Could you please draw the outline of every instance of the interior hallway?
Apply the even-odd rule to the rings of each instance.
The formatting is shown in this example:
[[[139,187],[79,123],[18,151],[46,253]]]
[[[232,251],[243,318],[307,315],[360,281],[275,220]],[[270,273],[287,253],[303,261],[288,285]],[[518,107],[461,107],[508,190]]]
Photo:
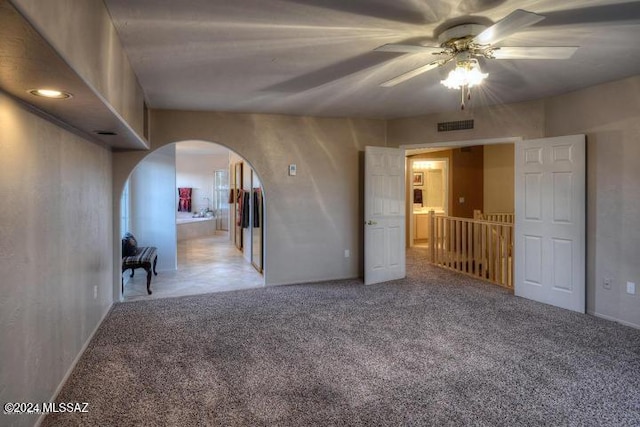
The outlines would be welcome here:
[[[124,301],[133,301],[192,295],[234,290],[255,288],[264,286],[264,279],[244,257],[229,239],[227,232],[219,232],[214,236],[178,241],[178,271],[159,271],[157,276],[152,277],[151,285],[152,295],[147,295],[146,288],[146,272],[141,269],[136,270],[135,274],[124,287]],[[129,275],[130,269],[124,274]]]

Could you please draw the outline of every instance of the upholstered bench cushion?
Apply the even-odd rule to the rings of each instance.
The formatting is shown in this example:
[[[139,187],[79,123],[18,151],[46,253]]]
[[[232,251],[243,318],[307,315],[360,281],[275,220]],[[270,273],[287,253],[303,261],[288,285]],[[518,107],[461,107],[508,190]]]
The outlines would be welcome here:
[[[138,247],[135,255],[123,257],[122,262],[122,267],[123,271],[129,268],[138,268],[144,264],[151,264],[157,254],[157,247]]]

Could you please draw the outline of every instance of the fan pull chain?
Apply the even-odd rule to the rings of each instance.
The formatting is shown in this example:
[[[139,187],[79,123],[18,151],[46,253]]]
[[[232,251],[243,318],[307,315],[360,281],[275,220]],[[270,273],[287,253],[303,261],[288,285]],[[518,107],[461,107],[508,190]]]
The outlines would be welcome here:
[[[461,89],[461,110],[465,110],[465,88],[466,90],[466,100],[469,101],[471,100],[471,96],[470,87],[468,86],[462,86]]]

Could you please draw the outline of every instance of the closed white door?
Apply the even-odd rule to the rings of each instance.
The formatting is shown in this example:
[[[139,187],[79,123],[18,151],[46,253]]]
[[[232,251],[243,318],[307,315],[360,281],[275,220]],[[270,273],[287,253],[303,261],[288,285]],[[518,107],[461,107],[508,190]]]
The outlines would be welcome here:
[[[515,282],[514,287],[515,295],[575,311],[585,313],[585,189],[585,135],[568,136],[524,141],[515,144]]]
[[[397,279],[404,278],[406,274],[405,259],[405,159],[403,150],[383,147],[374,147],[366,146],[365,151],[365,187],[364,201],[365,205],[364,246],[364,278],[365,284],[372,284]]]

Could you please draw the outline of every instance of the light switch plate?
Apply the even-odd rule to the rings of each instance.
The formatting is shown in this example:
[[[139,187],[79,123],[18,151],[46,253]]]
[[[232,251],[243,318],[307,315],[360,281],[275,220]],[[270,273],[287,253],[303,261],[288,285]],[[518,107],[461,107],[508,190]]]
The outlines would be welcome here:
[[[632,295],[636,293],[636,284],[633,282],[627,282],[626,286],[627,288],[626,290],[628,294],[632,294]]]
[[[289,167],[289,176],[295,176],[297,172],[297,169],[296,164],[290,164]]]

